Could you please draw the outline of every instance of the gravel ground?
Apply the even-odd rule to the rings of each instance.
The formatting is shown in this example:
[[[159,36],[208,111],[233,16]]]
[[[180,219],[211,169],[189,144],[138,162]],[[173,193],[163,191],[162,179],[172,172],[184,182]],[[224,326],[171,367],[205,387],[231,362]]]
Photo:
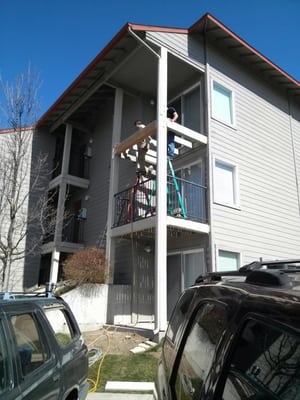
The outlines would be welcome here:
[[[104,354],[107,350],[109,354],[130,354],[130,350],[134,348],[148,339],[133,331],[124,331],[119,328],[114,326],[104,327],[98,330],[89,332],[84,332],[83,336],[87,345],[89,349],[94,348],[99,348]]]

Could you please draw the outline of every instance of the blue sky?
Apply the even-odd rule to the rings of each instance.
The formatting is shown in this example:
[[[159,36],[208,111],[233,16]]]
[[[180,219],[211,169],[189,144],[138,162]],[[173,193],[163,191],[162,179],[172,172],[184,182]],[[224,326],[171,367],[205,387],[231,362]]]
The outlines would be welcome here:
[[[208,11],[235,33],[293,77],[300,81],[300,48],[299,44],[300,30],[300,0],[118,0],[0,0],[0,73],[4,81],[13,81],[15,77],[26,71],[29,62],[34,70],[38,71],[43,82],[39,94],[42,106],[41,115],[48,109],[89,63],[127,22],[142,24],[186,28],[190,27]]]

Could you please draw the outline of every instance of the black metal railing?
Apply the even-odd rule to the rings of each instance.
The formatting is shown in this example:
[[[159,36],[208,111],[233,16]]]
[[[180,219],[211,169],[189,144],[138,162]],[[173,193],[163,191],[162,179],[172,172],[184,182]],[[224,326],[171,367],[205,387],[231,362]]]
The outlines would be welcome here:
[[[206,192],[206,187],[180,178],[175,179],[168,174],[167,181],[167,211],[168,215],[186,219],[203,223],[207,223]],[[133,186],[114,195],[115,197],[114,227],[120,226],[132,222],[155,215],[156,209],[156,179],[152,178],[143,181],[141,180]]]

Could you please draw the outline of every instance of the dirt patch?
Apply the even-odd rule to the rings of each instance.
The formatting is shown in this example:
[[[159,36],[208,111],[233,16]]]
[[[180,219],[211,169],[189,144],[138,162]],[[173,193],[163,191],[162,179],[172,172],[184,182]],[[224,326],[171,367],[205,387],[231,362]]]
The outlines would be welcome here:
[[[94,348],[99,348],[104,353],[106,352],[110,354],[120,354],[129,355],[131,350],[148,339],[133,331],[125,331],[117,327],[104,327],[98,330],[84,333],[82,334],[89,349]]]

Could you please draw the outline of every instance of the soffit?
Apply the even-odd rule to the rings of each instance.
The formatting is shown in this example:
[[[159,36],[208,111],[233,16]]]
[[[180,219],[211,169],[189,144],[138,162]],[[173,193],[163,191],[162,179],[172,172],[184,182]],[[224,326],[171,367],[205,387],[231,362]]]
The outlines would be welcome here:
[[[130,35],[120,31],[119,35],[103,50],[88,66],[42,117],[38,122],[38,127],[48,128],[49,129],[57,124],[67,122],[68,118],[71,117],[79,120],[83,116],[87,119],[89,113],[100,108],[103,103],[114,96],[114,88],[105,84],[108,80],[112,72],[121,64],[137,45],[136,40]]]
[[[275,83],[281,88],[285,90],[292,96],[300,96],[300,83],[268,59],[231,31],[212,16],[207,14],[189,29],[190,34],[195,34],[199,33],[206,37],[209,41],[233,57],[247,64],[266,79]]]
[[[56,129],[65,122],[84,126],[86,130],[92,130],[97,114],[106,103],[114,98],[114,88],[121,87],[130,95],[156,97],[157,89],[158,57],[145,46],[139,43],[128,31],[118,42],[115,46],[110,48],[106,54],[92,63],[92,67],[82,73],[40,120],[37,126],[47,128],[56,127]],[[177,58],[170,55],[168,66],[168,90],[171,95],[176,94],[179,88],[184,87],[187,83],[195,81],[197,74],[195,70]],[[144,30],[136,33],[144,40]],[[154,52],[158,52],[158,49],[153,47]]]
[[[156,92],[157,80],[157,57],[142,45],[131,35],[127,24],[77,78],[73,83],[60,97],[38,122],[38,127],[58,127],[70,118],[85,123],[93,121],[93,113],[98,111],[102,105],[114,96],[114,86],[119,86],[137,95],[141,93],[154,96]],[[201,34],[207,37],[210,42],[224,50],[232,56],[246,63],[261,74],[267,79],[275,83],[290,94],[296,96],[300,99],[300,83],[286,73],[236,35],[208,13],[188,30],[147,26],[129,25],[142,38],[147,30],[172,32],[177,33]],[[175,86],[179,87],[192,78],[192,69],[178,62],[174,58],[169,66],[168,87],[170,94]]]

